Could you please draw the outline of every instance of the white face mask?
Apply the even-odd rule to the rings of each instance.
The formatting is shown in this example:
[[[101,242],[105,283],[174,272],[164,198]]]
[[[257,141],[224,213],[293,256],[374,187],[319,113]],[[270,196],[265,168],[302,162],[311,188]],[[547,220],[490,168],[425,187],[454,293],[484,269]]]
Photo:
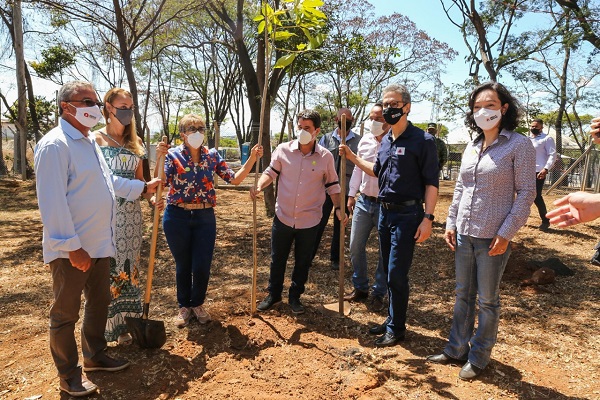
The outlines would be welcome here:
[[[204,134],[200,133],[199,131],[195,131],[187,136],[187,141],[190,146],[194,149],[197,149],[203,144],[204,140]]]
[[[370,122],[369,128],[371,133],[375,136],[379,136],[385,132],[383,128],[384,124],[384,123],[378,121],[372,120]]]
[[[81,124],[86,127],[90,128],[94,126],[100,122],[103,117],[101,112],[98,106],[88,107],[76,108],[75,119]]]
[[[501,109],[494,110],[482,108],[473,114],[476,125],[485,131],[493,128],[499,124],[502,117]]]
[[[312,139],[312,135],[307,131],[302,129],[296,132],[296,135],[300,144],[305,145],[309,143]]]

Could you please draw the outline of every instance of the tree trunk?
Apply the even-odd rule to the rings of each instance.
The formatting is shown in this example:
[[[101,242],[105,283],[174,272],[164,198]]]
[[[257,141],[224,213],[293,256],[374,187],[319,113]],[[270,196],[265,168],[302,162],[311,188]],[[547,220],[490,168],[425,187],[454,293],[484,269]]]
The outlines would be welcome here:
[[[26,115],[27,97],[25,83],[25,66],[23,44],[23,34],[22,23],[21,4],[21,0],[15,0],[13,5],[14,46],[16,62],[16,76],[18,96],[18,117],[19,139],[19,147],[15,149],[15,155],[19,152],[20,160],[20,170],[23,180],[27,180],[27,159],[26,155],[27,145],[27,119]]]

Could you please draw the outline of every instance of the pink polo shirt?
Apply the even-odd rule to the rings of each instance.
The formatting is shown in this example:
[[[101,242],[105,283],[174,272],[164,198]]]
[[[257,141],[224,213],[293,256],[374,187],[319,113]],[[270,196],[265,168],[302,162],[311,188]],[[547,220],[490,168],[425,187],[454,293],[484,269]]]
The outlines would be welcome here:
[[[306,155],[300,152],[297,139],[292,141],[280,144],[272,154],[271,163],[264,173],[274,179],[279,178],[277,190],[277,197],[275,211],[277,217],[285,225],[299,229],[311,228],[319,224],[322,214],[322,206],[325,200],[326,192],[330,195],[341,192],[332,154],[325,148],[315,143],[314,151]]]

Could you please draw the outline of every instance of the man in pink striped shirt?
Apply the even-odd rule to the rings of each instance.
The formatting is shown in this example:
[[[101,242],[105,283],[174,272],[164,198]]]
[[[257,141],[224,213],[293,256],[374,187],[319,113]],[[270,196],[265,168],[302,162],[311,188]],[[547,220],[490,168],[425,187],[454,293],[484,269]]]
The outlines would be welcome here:
[[[316,142],[316,138],[320,131],[321,117],[315,110],[304,110],[297,115],[297,139],[279,145],[272,154],[271,162],[258,181],[256,188],[251,188],[250,193],[253,198],[277,178],[278,184],[275,214],[272,227],[270,276],[268,289],[270,294],[257,306],[259,311],[266,311],[281,301],[286,265],[292,243],[295,242],[294,252],[295,262],[289,293],[289,304],[294,314],[302,314],[305,310],[300,300],[300,296],[304,291],[311,261],[315,237],[322,214],[322,206],[325,200],[326,193],[331,197],[337,218],[346,222],[347,218],[344,212],[340,211],[340,188],[332,154]]]

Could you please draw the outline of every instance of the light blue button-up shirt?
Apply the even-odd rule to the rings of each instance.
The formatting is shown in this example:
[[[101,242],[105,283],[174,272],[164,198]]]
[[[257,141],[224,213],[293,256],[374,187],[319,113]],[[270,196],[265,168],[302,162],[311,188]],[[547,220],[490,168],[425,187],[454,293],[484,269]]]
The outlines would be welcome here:
[[[66,121],[61,118],[58,126],[46,134],[36,145],[34,157],[38,201],[43,225],[43,252],[44,262],[48,263],[58,258],[69,258],[69,252],[83,248],[93,259],[114,256],[116,247],[113,238],[116,217],[115,194],[130,201],[134,200],[143,192],[144,182],[137,180],[131,180],[112,175],[98,146],[91,138],[85,136]]]

